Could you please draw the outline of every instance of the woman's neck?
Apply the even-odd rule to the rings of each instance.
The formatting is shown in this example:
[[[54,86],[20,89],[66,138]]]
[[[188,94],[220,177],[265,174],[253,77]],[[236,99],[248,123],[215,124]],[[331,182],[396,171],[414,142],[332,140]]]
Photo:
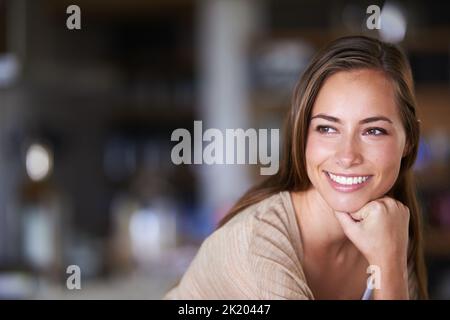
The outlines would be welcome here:
[[[317,299],[359,299],[364,292],[366,279],[366,271],[368,263],[359,251],[347,237],[343,231],[332,210],[314,188],[304,192],[292,192],[292,199],[299,226],[303,250],[303,259],[302,264],[308,284]]]
[[[295,210],[304,247],[305,254],[323,255],[333,259],[340,259],[345,257],[348,250],[354,251],[354,246],[347,237],[335,216],[333,210],[325,201],[320,194],[315,188],[310,188],[309,190],[300,192],[293,192],[292,197]]]

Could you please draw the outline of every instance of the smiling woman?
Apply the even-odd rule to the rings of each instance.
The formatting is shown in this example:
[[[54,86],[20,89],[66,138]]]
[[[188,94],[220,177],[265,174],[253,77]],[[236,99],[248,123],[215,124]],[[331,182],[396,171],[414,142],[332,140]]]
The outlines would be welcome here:
[[[422,248],[421,219],[415,195],[411,168],[416,158],[419,135],[419,125],[416,114],[411,70],[405,55],[395,46],[367,37],[356,36],[338,39],[321,50],[313,59],[295,89],[291,109],[286,123],[284,152],[278,173],[249,190],[236,204],[220,223],[219,227],[202,245],[197,255],[178,285],[165,296],[169,299],[357,299],[370,296],[374,299],[427,299],[426,276]],[[367,270],[379,270],[378,284],[374,289],[367,280]]]
[[[406,148],[406,133],[403,127],[396,103],[394,90],[389,78],[382,71],[367,69],[336,73],[329,77],[323,85],[317,97],[312,111],[311,124],[309,128],[306,152],[308,176],[312,183],[325,198],[326,202],[336,210],[351,212],[355,212],[371,200],[378,199],[392,187],[396,180],[399,172],[401,160]],[[361,183],[353,184],[353,177],[361,178]],[[354,191],[358,191],[357,198]]]

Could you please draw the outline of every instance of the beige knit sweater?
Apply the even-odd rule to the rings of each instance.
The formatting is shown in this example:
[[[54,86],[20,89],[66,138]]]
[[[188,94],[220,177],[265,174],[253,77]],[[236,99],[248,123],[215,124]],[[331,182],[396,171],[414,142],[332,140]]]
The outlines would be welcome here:
[[[203,243],[188,269],[177,286],[170,290],[163,299],[315,299],[308,285],[302,267],[302,245],[295,213],[289,192],[285,191],[272,196],[247,208],[233,218],[226,224],[210,235]],[[415,283],[410,281],[410,295],[412,299],[416,297]]]

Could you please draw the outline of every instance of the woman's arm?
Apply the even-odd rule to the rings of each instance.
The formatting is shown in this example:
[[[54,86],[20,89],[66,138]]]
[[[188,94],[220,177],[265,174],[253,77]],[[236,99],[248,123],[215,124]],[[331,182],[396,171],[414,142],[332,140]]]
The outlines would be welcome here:
[[[379,271],[380,275],[374,275],[375,277],[379,276],[379,287],[374,289],[374,299],[409,299],[408,277],[407,254],[408,243],[409,209],[400,202],[388,197],[385,197],[380,199],[372,201],[367,204],[357,212],[353,213],[336,212],[336,216],[340,223],[345,233],[348,237],[362,253],[371,265],[375,266],[375,270]]]
[[[407,263],[404,261],[399,261],[398,258],[393,257],[387,260],[384,264],[379,264],[381,274],[380,275],[380,284],[379,288],[374,288],[373,293],[373,300],[389,300],[393,299],[402,300],[407,300],[410,298],[409,295]]]

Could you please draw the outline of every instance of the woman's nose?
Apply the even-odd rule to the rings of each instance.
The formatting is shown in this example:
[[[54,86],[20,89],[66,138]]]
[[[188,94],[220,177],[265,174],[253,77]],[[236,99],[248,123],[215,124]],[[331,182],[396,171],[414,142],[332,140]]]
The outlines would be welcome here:
[[[349,138],[339,144],[339,148],[336,154],[336,158],[337,164],[343,168],[349,168],[353,166],[358,165],[362,163],[363,159],[360,148],[359,143],[354,139]]]

